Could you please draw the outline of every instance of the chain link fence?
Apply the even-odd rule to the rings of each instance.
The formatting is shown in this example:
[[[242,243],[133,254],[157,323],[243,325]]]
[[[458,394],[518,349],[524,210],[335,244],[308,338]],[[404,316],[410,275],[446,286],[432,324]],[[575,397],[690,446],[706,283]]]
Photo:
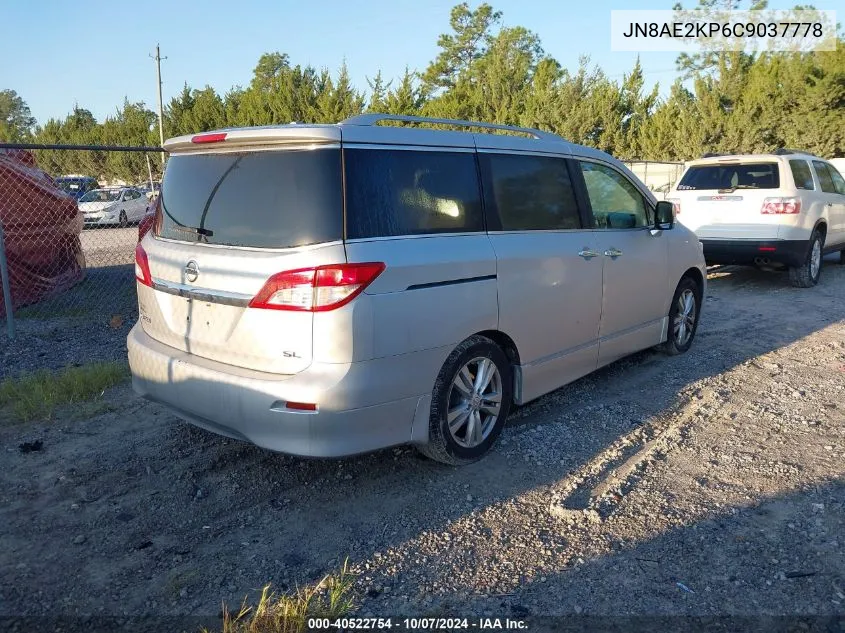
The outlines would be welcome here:
[[[658,200],[662,200],[683,174],[684,162],[670,162],[635,160],[627,160],[623,163],[654,193]]]
[[[35,332],[43,332],[45,321],[62,322],[65,331],[74,331],[74,324],[83,323],[92,331],[102,328],[121,330],[136,317],[134,274],[134,250],[138,240],[138,225],[151,207],[160,185],[164,155],[158,147],[61,146],[17,144],[0,144],[0,285],[0,322],[5,321],[8,341],[23,341]]]

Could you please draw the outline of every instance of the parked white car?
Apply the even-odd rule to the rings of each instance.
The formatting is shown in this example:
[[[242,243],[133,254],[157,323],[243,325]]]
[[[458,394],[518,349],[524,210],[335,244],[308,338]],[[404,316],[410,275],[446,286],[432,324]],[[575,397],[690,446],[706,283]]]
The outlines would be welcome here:
[[[117,225],[123,227],[139,222],[146,212],[148,200],[141,192],[134,188],[115,188],[113,189],[98,189],[90,191],[79,199],[79,209],[83,216],[85,226],[106,225]]]
[[[819,281],[823,254],[845,251],[845,180],[837,169],[827,161],[813,155],[793,150],[779,150],[771,154],[747,155],[712,155],[689,163],[684,174],[667,199],[674,203],[678,221],[694,231],[703,245],[705,258],[709,264],[733,264],[788,268],[793,286],[810,287]],[[840,262],[845,264],[845,255],[840,255]]]

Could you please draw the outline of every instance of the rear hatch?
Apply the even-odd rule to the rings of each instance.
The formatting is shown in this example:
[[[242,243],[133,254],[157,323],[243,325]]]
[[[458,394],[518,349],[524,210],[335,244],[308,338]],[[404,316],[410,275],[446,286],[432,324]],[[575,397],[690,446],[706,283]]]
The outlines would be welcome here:
[[[312,362],[313,312],[294,308],[254,307],[256,295],[266,295],[269,279],[280,272],[344,263],[341,157],[339,145],[325,143],[314,145],[252,145],[221,143],[211,151],[178,151],[170,155],[157,205],[155,228],[140,244],[152,284],[138,283],[141,324],[146,333],[166,345],[207,359],[259,371],[286,374],[300,372]]]
[[[778,225],[773,216],[761,213],[765,198],[778,196],[780,186],[779,161],[772,159],[755,159],[751,161],[734,158],[694,164],[687,169],[674,191],[670,192],[667,199],[675,203],[679,221],[692,230],[702,239],[777,239]]]

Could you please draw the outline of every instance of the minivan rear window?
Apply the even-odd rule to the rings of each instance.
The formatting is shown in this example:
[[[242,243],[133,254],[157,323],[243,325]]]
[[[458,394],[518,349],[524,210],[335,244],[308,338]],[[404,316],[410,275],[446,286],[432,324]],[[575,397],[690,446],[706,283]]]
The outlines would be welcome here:
[[[780,187],[778,162],[768,162],[741,163],[737,162],[719,164],[691,166],[685,173],[677,187],[677,191],[692,190],[762,189],[776,189]]]
[[[156,234],[163,238],[220,245],[266,248],[286,248],[342,240],[343,220],[340,149],[334,148],[318,149],[172,155],[167,162],[160,199],[161,222]]]
[[[345,153],[347,220],[347,237],[351,239],[441,233],[482,231],[483,223],[479,180],[474,153],[461,152],[373,149],[346,149]]]

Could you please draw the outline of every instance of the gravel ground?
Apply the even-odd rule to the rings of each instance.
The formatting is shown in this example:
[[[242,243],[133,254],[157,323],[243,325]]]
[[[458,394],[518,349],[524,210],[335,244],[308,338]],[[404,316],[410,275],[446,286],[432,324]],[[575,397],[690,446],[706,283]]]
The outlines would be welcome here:
[[[269,581],[280,590],[316,580],[349,559],[357,573],[358,614],[470,614],[521,617],[533,614],[662,615],[845,614],[845,268],[828,264],[816,289],[792,289],[784,276],[728,267],[713,273],[697,338],[689,354],[671,358],[651,350],[623,360],[514,412],[495,452],[477,464],[453,470],[420,458],[412,449],[398,448],[343,461],[307,460],[278,455],[194,429],[157,405],[136,399],[127,386],[106,394],[112,412],[75,422],[70,411],[51,424],[0,427],[0,441],[5,452],[0,480],[0,610],[10,614],[217,615],[222,600],[234,605]],[[23,454],[20,443],[42,439],[42,450]],[[116,340],[126,333],[108,330]]]

